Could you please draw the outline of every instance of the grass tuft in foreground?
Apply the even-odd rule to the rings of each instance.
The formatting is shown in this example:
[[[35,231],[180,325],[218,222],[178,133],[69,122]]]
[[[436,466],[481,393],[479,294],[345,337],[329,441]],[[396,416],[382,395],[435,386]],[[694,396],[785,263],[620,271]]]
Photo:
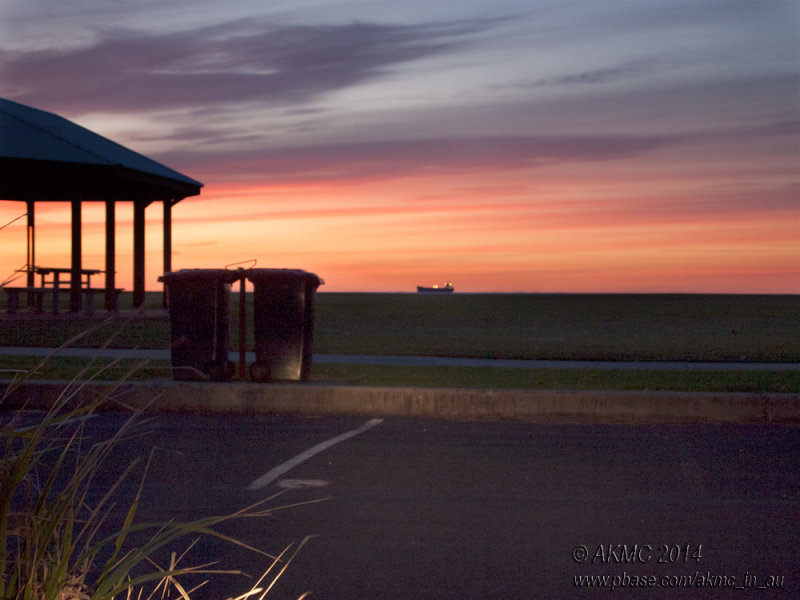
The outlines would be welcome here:
[[[76,397],[86,382],[100,375],[89,365],[74,377],[46,412],[20,410],[0,415],[0,600],[91,600],[173,598],[189,600],[198,587],[186,588],[182,582],[185,576],[231,574],[240,572],[216,570],[213,562],[185,566],[187,554],[201,536],[211,536],[263,555],[269,566],[257,583],[236,599],[264,598],[307,540],[274,556],[218,532],[218,526],[230,520],[265,517],[286,506],[274,506],[278,493],[232,514],[187,522],[143,523],[136,521],[149,461],[138,457],[124,469],[107,489],[98,489],[95,476],[107,467],[110,453],[135,432],[142,411],[133,411],[124,424],[105,439],[89,439],[84,423],[113,402],[114,385],[106,389],[91,402],[79,402]],[[120,499],[120,488],[139,471],[141,479],[126,511],[113,510]],[[20,373],[0,397],[0,411],[5,407],[8,397],[38,369]],[[173,547],[183,542],[184,550],[178,554]],[[122,514],[121,522],[115,521],[114,514]],[[99,367],[101,372],[113,364]]]

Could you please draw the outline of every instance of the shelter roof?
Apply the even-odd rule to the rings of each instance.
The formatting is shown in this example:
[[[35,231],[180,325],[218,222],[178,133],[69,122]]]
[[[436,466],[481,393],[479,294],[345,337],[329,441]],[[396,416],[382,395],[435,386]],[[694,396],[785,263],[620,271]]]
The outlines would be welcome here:
[[[78,196],[87,200],[116,199],[177,199],[198,194],[203,184],[164,165],[80,126],[58,115],[0,98],[0,199],[66,200]]]

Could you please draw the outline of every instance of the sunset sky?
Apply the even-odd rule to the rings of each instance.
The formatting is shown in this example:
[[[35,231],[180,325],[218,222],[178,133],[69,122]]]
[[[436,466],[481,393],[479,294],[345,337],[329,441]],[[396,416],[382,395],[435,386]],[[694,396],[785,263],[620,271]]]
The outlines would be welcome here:
[[[66,117],[206,184],[201,195],[183,200],[173,209],[173,268],[218,267],[255,258],[259,267],[301,268],[319,274],[327,283],[320,291],[413,291],[416,285],[453,282],[458,291],[800,293],[800,5],[794,0],[232,0],[0,0],[0,96]],[[69,205],[37,205],[37,263],[48,266],[69,266]],[[104,212],[100,204],[84,209],[84,266],[103,268]],[[25,263],[25,225],[22,219],[0,231],[0,280]],[[127,204],[118,209],[117,284],[130,289],[132,277],[132,208]],[[148,208],[147,288],[160,290],[161,246],[160,206]],[[24,212],[24,203],[0,202],[0,227]]]

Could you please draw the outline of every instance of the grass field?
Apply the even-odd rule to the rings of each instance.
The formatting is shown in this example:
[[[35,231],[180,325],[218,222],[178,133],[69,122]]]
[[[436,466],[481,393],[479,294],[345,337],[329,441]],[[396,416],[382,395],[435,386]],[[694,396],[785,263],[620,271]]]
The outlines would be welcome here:
[[[324,353],[394,354],[531,359],[789,361],[800,361],[800,296],[629,295],[473,294],[433,295],[397,294],[318,294],[317,351]]]
[[[455,294],[449,295],[320,293],[316,295],[315,351],[330,354],[381,354],[534,359],[739,361],[800,362],[800,296],[664,295]],[[21,319],[0,318],[0,345],[57,345],[104,319],[65,315],[56,320],[46,315],[39,318]],[[111,344],[118,347],[169,348],[169,328],[167,316],[133,319]],[[112,322],[79,344],[101,346],[118,324]],[[233,346],[237,343],[238,295],[233,294],[231,305],[231,333]],[[150,293],[146,305],[153,308],[162,306],[160,294]],[[252,315],[252,298],[248,297],[248,314]]]
[[[717,295],[469,294],[434,295],[318,293],[316,299],[315,352],[325,354],[372,354],[537,359],[800,362],[800,296]],[[314,380],[376,385],[461,385],[471,387],[536,387],[624,389],[686,389],[764,391],[799,391],[800,375],[796,372],[713,374],[697,372],[566,372],[477,369],[416,368],[314,365]],[[0,345],[57,345],[101,320],[65,315],[58,319],[42,317],[20,319],[0,318]],[[163,316],[132,319],[111,346],[167,349],[169,345],[169,320]],[[115,319],[75,345],[101,346],[120,325]],[[232,350],[237,348],[238,296],[233,294],[231,322]],[[152,308],[161,307],[161,294],[150,293],[146,305]],[[252,297],[248,297],[248,314],[252,315]]]

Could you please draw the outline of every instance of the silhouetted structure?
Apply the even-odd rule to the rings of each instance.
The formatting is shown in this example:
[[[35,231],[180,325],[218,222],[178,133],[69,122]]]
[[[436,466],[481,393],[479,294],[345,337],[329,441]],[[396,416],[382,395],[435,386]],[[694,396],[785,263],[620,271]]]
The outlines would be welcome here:
[[[134,204],[133,245],[133,283],[134,307],[144,303],[145,285],[145,208],[154,201],[163,203],[164,235],[163,252],[165,273],[171,271],[171,208],[185,197],[199,194],[203,184],[80,126],[60,116],[0,98],[0,200],[25,201],[27,206],[28,248],[27,263],[27,287],[34,288],[35,246],[35,202],[71,202],[71,230],[70,305],[72,312],[80,311],[82,304],[81,288],[82,276],[81,211],[83,202],[100,201],[106,204],[105,286],[106,308],[110,308],[115,286],[115,211],[117,202],[128,201]]]

